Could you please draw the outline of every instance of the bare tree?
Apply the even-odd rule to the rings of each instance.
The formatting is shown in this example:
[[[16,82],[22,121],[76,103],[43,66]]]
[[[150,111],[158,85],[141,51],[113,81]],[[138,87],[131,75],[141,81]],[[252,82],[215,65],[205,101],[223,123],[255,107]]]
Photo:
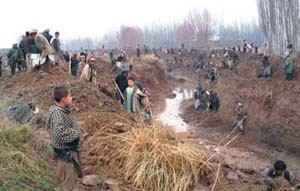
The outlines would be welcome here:
[[[197,47],[208,47],[209,43],[209,42],[213,36],[215,31],[215,22],[211,15],[209,11],[205,9],[203,12],[199,12],[198,10],[191,11],[187,19],[187,21],[191,26],[193,33],[193,37],[196,42]]]
[[[299,45],[300,35],[298,32],[300,21],[300,14],[299,10],[300,0],[257,0],[258,9],[260,18],[260,24],[266,38],[273,50],[277,53],[282,55],[285,50],[286,44],[293,44],[295,49],[299,51]]]
[[[118,38],[119,46],[123,48],[124,47],[135,47],[137,43],[138,44],[141,44],[143,41],[143,31],[138,27],[121,26],[120,30],[117,37]]]

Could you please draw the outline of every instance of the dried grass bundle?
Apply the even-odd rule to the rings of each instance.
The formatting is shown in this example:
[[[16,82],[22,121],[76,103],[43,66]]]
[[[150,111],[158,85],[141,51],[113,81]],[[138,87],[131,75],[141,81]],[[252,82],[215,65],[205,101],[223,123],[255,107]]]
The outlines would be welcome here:
[[[100,154],[100,158],[104,158],[120,168],[124,179],[132,181],[133,185],[148,190],[159,191],[182,191],[187,190],[196,183],[207,181],[212,183],[213,177],[213,173],[217,169],[207,161],[209,157],[207,153],[199,148],[196,144],[191,141],[186,142],[176,138],[175,134],[168,131],[158,124],[153,124],[152,127],[146,128],[138,128],[119,135],[111,134],[98,139],[98,144],[91,148],[89,152],[95,152]],[[110,144],[110,148],[106,146]]]

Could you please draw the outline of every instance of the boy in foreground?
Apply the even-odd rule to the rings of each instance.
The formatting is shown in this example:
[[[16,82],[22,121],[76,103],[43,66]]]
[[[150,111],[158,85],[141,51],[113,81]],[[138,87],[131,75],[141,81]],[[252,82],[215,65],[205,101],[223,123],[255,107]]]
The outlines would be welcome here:
[[[75,190],[76,182],[76,174],[78,177],[82,177],[81,163],[80,158],[80,152],[82,148],[83,140],[83,132],[75,122],[73,119],[70,107],[72,103],[72,98],[71,91],[67,87],[63,86],[59,86],[54,88],[53,94],[56,104],[52,105],[49,110],[48,122],[51,132],[51,144],[54,150],[55,155],[57,159],[57,167],[58,169],[57,176],[59,187],[63,190]]]

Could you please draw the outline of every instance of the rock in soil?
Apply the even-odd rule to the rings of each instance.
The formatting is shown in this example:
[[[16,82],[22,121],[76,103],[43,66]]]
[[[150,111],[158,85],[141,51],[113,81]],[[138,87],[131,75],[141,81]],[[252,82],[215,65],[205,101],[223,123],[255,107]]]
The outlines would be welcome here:
[[[87,175],[83,177],[83,179],[82,183],[87,186],[95,186],[99,184],[101,184],[102,181],[98,175]]]

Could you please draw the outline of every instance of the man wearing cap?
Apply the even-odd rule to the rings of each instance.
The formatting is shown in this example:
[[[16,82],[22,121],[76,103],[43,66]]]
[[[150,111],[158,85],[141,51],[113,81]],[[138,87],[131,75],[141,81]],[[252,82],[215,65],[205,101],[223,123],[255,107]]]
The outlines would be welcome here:
[[[240,134],[244,134],[244,124],[245,120],[247,117],[246,111],[245,110],[241,102],[239,102],[236,107],[235,109],[236,117],[236,121],[234,126],[237,126],[239,129]]]
[[[37,59],[39,56],[40,52],[36,45],[35,40],[35,36],[37,35],[37,31],[38,30],[34,29],[29,33],[28,41],[29,51],[29,62],[27,64],[27,71],[31,71],[33,68],[34,63],[34,59]]]
[[[35,37],[37,34],[38,30],[34,29],[33,28],[29,34],[29,37],[28,42],[29,48],[31,53],[40,53],[40,52],[36,46],[35,41]]]
[[[59,37],[60,33],[59,35],[59,32],[55,32],[55,37],[51,40],[51,44],[55,52],[55,64],[58,65],[60,60],[61,52],[61,43]]]
[[[48,41],[50,43],[53,36],[50,34],[50,30],[49,29],[45,29],[42,34],[43,34]]]
[[[15,45],[14,43],[12,49],[10,49],[7,55],[7,56],[9,60],[9,62],[8,63],[11,69],[11,75],[15,75],[15,71],[17,66],[19,71],[21,70],[22,58],[22,54],[19,48],[18,47],[17,42]]]
[[[80,61],[78,65],[77,76],[81,76],[83,69],[86,64],[86,56],[82,54],[81,56],[80,54]]]
[[[95,64],[96,62],[95,58],[91,58],[88,64],[85,65],[82,72],[80,77],[80,81],[84,81],[83,80],[91,82],[96,85],[97,85],[96,72]]]
[[[35,43],[37,48],[41,51],[40,60],[41,70],[41,74],[48,74],[50,69],[50,62],[52,61],[54,52],[48,41],[45,36],[41,33],[37,34],[36,33],[35,39]]]

